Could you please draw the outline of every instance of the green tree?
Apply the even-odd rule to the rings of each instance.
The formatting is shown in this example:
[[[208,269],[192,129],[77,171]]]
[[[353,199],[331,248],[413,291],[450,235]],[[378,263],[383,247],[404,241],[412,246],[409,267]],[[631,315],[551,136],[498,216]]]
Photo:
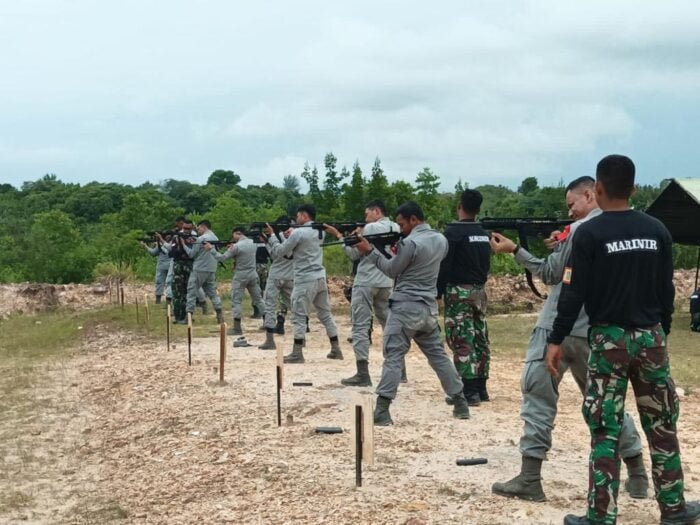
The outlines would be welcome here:
[[[372,168],[369,180],[366,187],[366,192],[368,199],[380,199],[388,206],[390,205],[389,201],[391,196],[390,187],[388,180],[383,171],[379,157],[376,157]]]
[[[350,219],[361,219],[364,215],[364,208],[366,203],[365,188],[365,182],[358,160],[353,166],[351,181],[349,185],[345,185],[343,193],[344,207],[344,215]]]
[[[227,170],[217,169],[211,173],[207,180],[207,185],[211,185],[225,187],[230,189],[237,185],[241,182],[241,177],[232,170]]]
[[[312,201],[316,202],[320,201],[321,193],[319,182],[319,178],[318,171],[315,165],[312,170],[310,170],[308,162],[305,162],[302,173],[300,174],[301,178],[305,180],[309,187],[308,194]]]
[[[517,192],[523,195],[528,195],[532,193],[538,189],[538,181],[536,177],[526,177],[522,182],[518,188]]]

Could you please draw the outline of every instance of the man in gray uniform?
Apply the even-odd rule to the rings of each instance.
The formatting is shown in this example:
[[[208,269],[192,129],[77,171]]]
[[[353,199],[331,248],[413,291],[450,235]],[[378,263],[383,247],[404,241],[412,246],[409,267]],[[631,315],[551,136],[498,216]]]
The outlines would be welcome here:
[[[218,262],[233,258],[235,261],[235,268],[232,283],[232,294],[233,326],[229,333],[234,336],[243,334],[241,325],[242,309],[242,303],[245,289],[249,291],[254,310],[253,318],[258,319],[262,317],[261,313],[263,304],[258,275],[256,271],[256,252],[257,248],[253,240],[247,237],[242,227],[236,227],[233,231],[233,243],[224,254],[215,253],[214,256]]]
[[[307,320],[311,305],[315,307],[318,318],[325,328],[331,344],[331,349],[326,358],[333,359],[343,359],[338,339],[338,331],[331,310],[323,260],[322,244],[324,235],[323,231],[312,227],[316,214],[315,206],[303,205],[297,209],[296,220],[298,227],[294,228],[284,242],[280,242],[269,224],[267,231],[269,237],[268,241],[272,257],[292,256],[294,260],[294,286],[291,297],[293,316],[294,342],[292,352],[283,358],[285,363],[304,363],[303,348],[307,325]]]
[[[393,284],[393,280],[382,272],[367,258],[362,257],[357,249],[353,246],[344,246],[345,254],[353,261],[359,261],[352,288],[351,303],[352,335],[353,349],[355,353],[357,373],[352,377],[341,380],[341,384],[348,386],[372,386],[368,368],[370,341],[370,333],[373,314],[377,316],[379,322],[384,329],[388,313],[388,304]],[[399,226],[386,217],[386,209],[384,203],[380,200],[373,200],[366,205],[365,212],[365,219],[366,225],[362,230],[362,235],[369,235],[393,232],[399,233]],[[344,238],[336,228],[330,227],[326,231],[340,239]]]
[[[545,501],[545,496],[541,483],[541,466],[551,445],[551,435],[557,411],[558,386],[566,370],[570,370],[580,390],[584,393],[590,350],[587,339],[588,317],[582,308],[571,335],[562,344],[563,354],[557,379],[551,380],[546,365],[547,338],[550,333],[557,314],[557,304],[561,291],[564,268],[571,255],[572,239],[579,225],[601,213],[595,198],[594,181],[591,177],[580,177],[569,184],[566,189],[566,199],[570,217],[578,222],[573,223],[567,236],[556,243],[555,251],[545,259],[537,258],[505,237],[493,232],[491,244],[493,251],[499,253],[514,253],[516,261],[542,279],[545,284],[553,285],[530,338],[521,382],[522,390],[521,417],[524,423],[520,444],[522,463],[520,475],[504,483],[495,483],[492,488],[494,494],[532,501]],[[621,439],[621,455],[628,467],[628,479],[625,487],[632,497],[643,498],[647,497],[648,480],[641,453],[641,443],[639,435],[629,414],[625,413]]]
[[[216,281],[215,274],[217,266],[217,261],[214,255],[216,251],[212,251],[212,246],[208,243],[218,241],[217,236],[210,230],[211,226],[208,220],[201,220],[196,227],[199,235],[195,243],[185,247],[185,251],[194,261],[187,285],[187,298],[186,311],[193,315],[200,288],[204,291],[205,295],[210,298],[215,310],[218,323],[223,323],[222,306],[216,287]]]
[[[164,249],[163,245],[158,241],[154,247],[149,247],[144,243],[142,243],[145,247],[147,251],[151,256],[158,257],[155,272],[155,304],[161,304],[162,296],[165,290],[167,276],[169,272],[172,260],[168,251]],[[164,239],[169,242],[169,236]]]
[[[415,340],[439,378],[444,391],[453,401],[453,416],[459,419],[469,419],[469,409],[464,395],[462,382],[453,362],[446,353],[441,337],[441,331],[438,321],[438,308],[436,300],[438,274],[441,262],[448,252],[448,243],[445,237],[425,224],[423,210],[414,202],[407,202],[399,207],[396,213],[396,220],[405,238],[399,242],[397,256],[388,260],[365,239],[356,245],[359,252],[389,277],[395,279],[395,286],[389,300],[389,312],[384,331],[384,359],[382,375],[376,391],[378,398],[373,420],[376,425],[385,426],[393,423],[389,410],[390,403],[395,398],[401,378],[402,365],[405,354],[409,351],[411,340]]]
[[[266,341],[258,348],[263,349],[276,349],[274,334],[279,333],[284,334],[285,313],[291,307],[291,296],[294,285],[294,260],[292,256],[271,257],[273,261],[270,267],[264,294],[264,327],[266,331]],[[276,224],[291,224],[290,218],[283,216],[276,219]],[[277,309],[280,304],[282,305],[282,312],[278,314]],[[287,230],[284,235],[290,235],[292,230]]]

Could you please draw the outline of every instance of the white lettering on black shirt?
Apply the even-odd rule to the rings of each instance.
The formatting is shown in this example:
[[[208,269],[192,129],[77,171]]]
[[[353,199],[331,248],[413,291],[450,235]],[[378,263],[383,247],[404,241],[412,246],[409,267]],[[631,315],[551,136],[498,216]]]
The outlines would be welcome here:
[[[657,240],[653,239],[632,239],[630,240],[623,240],[608,242],[605,245],[608,254],[618,253],[619,252],[642,251],[658,251]]]
[[[489,236],[471,235],[473,236],[469,236],[469,242],[483,242],[487,243],[490,241]]]

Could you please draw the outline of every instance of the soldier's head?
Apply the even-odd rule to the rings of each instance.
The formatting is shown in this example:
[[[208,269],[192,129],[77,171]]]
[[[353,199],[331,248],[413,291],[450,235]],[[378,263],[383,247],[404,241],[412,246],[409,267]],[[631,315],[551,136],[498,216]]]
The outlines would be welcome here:
[[[383,201],[379,199],[375,199],[366,204],[365,211],[365,222],[370,223],[378,221],[386,216],[386,207]]]
[[[188,219],[185,219],[181,230],[185,235],[185,239],[184,239],[186,243],[191,243],[196,240],[196,236],[194,236],[194,222]]]
[[[600,160],[597,166],[596,173],[596,184],[595,188],[598,201],[602,209],[606,209],[609,204],[627,203],[628,200],[634,192],[635,172],[635,167],[631,159],[622,155],[609,155]]]
[[[414,228],[419,225],[424,223],[425,220],[423,211],[417,203],[413,201],[408,201],[400,206],[396,211],[396,222],[400,227],[402,236],[408,236]]]
[[[209,221],[207,220],[201,220],[197,225],[197,231],[199,235],[202,235],[211,230],[211,225]]]
[[[236,242],[237,242],[244,238],[246,238],[246,230],[241,226],[236,226],[232,231],[232,237],[235,243]]]
[[[467,189],[462,192],[460,198],[460,202],[458,205],[457,211],[460,219],[474,219],[479,212],[483,199],[481,193],[475,190]]]
[[[316,210],[314,206],[309,204],[303,204],[297,208],[296,218],[296,222],[303,225],[308,222],[314,221],[316,217]]]
[[[185,216],[178,216],[175,220],[175,227],[177,231],[182,230],[182,228],[186,220],[187,220]]]
[[[598,206],[595,191],[595,182],[593,178],[589,176],[581,176],[569,183],[565,190],[565,196],[569,219],[578,220],[584,218],[594,209]]]

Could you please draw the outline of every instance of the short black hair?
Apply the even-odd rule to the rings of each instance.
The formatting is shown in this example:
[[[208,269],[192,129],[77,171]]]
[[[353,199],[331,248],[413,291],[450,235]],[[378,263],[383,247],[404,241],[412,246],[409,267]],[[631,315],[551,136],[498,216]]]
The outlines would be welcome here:
[[[309,204],[301,204],[297,209],[297,213],[302,212],[303,212],[307,213],[312,220],[315,220],[316,214],[316,209],[313,205]]]
[[[185,216],[181,215],[175,218],[175,220],[176,224],[178,222],[186,222],[187,220],[187,218]]]
[[[419,204],[414,201],[408,201],[398,207],[395,214],[396,216],[401,215],[403,218],[408,219],[413,216],[420,221],[424,221],[424,214],[422,209]]]
[[[192,220],[188,219],[185,218],[183,221],[184,224],[192,225],[194,224]]]
[[[375,199],[373,200],[372,200],[366,204],[365,209],[378,209],[380,210],[382,214],[386,216],[386,207],[384,202],[380,199]]]
[[[242,226],[235,226],[232,231],[232,233],[234,233],[239,232],[244,234],[245,235],[247,234],[246,229]]]
[[[275,221],[275,223],[280,224],[289,224],[291,223],[291,219],[286,215],[280,215]]]
[[[460,203],[463,210],[468,213],[473,213],[475,214],[479,212],[481,205],[483,201],[483,196],[479,191],[471,189],[465,189],[462,193],[460,197]]]
[[[616,154],[609,155],[600,160],[596,169],[596,180],[601,183],[608,197],[615,199],[628,199],[631,195],[634,188],[635,174],[635,166],[631,159],[625,156]]]
[[[574,190],[587,188],[591,188],[595,185],[595,180],[590,176],[585,175],[577,178],[572,181],[566,186],[565,190],[565,194],[569,192]]]
[[[206,220],[203,220],[199,221],[198,226],[200,225],[204,225],[205,226],[209,229],[211,229],[211,225],[210,221]]]

